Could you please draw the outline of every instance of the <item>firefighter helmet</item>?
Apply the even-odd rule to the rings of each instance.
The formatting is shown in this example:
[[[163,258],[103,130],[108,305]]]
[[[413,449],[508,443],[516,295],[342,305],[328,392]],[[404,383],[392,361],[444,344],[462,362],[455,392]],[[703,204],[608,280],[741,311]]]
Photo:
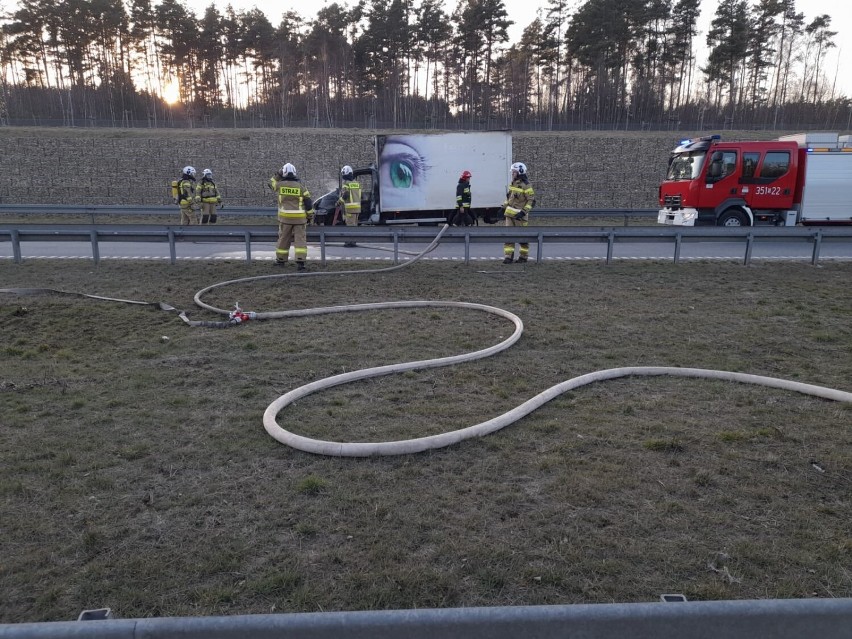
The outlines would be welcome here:
[[[341,170],[341,177],[344,179],[352,179],[354,176],[354,172],[351,166],[345,165]]]
[[[212,180],[213,174],[213,173],[211,169],[207,168],[202,171],[202,176],[206,178],[211,178]]]
[[[296,169],[294,165],[290,163],[286,163],[282,169],[282,174],[286,176],[291,175],[296,176]]]
[[[183,174],[186,175],[190,176],[194,178],[196,175],[196,171],[194,167],[190,166],[186,166],[183,170]]]
[[[472,176],[471,172],[468,170],[464,170],[461,175],[460,178],[462,180],[469,180]]]
[[[527,168],[525,164],[521,162],[516,162],[511,165],[511,170],[516,172],[520,175],[525,175],[527,172]]]

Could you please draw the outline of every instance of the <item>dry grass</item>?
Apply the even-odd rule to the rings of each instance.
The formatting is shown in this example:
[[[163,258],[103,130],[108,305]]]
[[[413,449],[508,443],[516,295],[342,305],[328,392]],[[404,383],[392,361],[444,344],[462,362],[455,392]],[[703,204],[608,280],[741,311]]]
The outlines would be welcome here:
[[[274,398],[299,384],[353,368],[452,354],[489,345],[507,334],[508,324],[478,313],[434,310],[352,314],[252,323],[230,330],[187,329],[175,316],[143,307],[51,295],[3,297],[0,394],[0,523],[0,622],[71,619],[82,609],[109,605],[122,617],[456,606],[652,601],[662,592],[683,592],[691,599],[852,597],[850,507],[852,500],[852,407],[771,389],[695,380],[625,379],[574,390],[502,432],[431,453],[397,458],[331,459],[296,452],[273,441],[262,428],[261,413]],[[398,299],[443,299],[482,302],[510,309],[525,319],[526,333],[511,350],[483,362],[362,382],[306,398],[279,416],[279,423],[306,435],[360,441],[409,437],[470,425],[498,414],[561,380],[599,369],[627,365],[695,366],[764,374],[852,390],[852,265],[618,264],[560,264],[480,270],[458,264],[428,263],[395,274],[266,281],[214,291],[207,302],[264,310]],[[132,299],[163,300],[190,310],[194,292],[213,282],[270,271],[268,265],[103,263],[30,261],[20,265],[0,263],[2,286],[47,286]]]

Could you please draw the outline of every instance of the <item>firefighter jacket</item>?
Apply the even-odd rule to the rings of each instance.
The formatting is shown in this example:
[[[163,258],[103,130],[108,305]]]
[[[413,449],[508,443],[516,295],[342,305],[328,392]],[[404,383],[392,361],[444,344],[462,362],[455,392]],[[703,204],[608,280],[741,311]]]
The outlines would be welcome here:
[[[525,176],[518,176],[510,185],[507,194],[507,198],[503,205],[505,209],[504,214],[507,217],[515,218],[523,211],[525,215],[528,215],[532,209],[535,200],[534,195],[534,191],[528,180]]]
[[[178,183],[178,204],[184,208],[188,207],[193,203],[196,187],[196,182],[194,178],[183,176]]]
[[[273,178],[278,200],[278,219],[280,223],[299,224],[306,224],[308,219],[307,212],[313,209],[309,191],[302,184],[298,178],[286,179]]]
[[[350,182],[343,182],[341,189],[340,196],[337,202],[338,205],[344,205],[346,214],[360,214],[361,210],[361,186],[359,182],[354,180]]]
[[[270,189],[275,192],[277,192],[277,183],[285,179],[284,175],[280,171],[270,178],[269,183]]]
[[[471,190],[469,181],[460,179],[457,186],[456,193],[456,208],[464,207],[465,209],[469,209],[471,205]]]
[[[196,186],[196,196],[200,198],[202,202],[209,203],[221,203],[222,199],[215,182],[211,179],[207,178],[203,178]]]

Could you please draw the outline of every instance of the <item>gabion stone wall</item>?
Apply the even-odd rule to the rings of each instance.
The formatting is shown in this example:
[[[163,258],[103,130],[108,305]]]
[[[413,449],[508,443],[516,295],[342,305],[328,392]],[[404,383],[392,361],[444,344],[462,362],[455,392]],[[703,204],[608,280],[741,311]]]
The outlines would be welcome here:
[[[362,166],[374,160],[373,130],[271,129],[210,130],[16,128],[0,127],[0,204],[85,204],[156,205],[171,204],[170,185],[186,164],[198,169],[211,168],[229,206],[274,206],[273,196],[267,185],[268,179],[287,162],[293,163],[315,198],[336,186],[339,168],[344,165]],[[657,206],[657,188],[666,168],[669,153],[680,139],[701,135],[695,132],[522,132],[513,134],[514,161],[526,162],[540,208],[652,208]],[[724,139],[772,139],[786,132],[724,132]]]

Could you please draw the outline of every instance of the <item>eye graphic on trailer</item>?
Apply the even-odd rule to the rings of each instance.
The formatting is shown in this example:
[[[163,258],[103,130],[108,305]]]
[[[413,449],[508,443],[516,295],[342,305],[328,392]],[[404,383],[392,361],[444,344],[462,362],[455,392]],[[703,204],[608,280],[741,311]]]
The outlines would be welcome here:
[[[390,172],[391,182],[395,188],[410,188],[414,180],[414,171],[412,165],[408,160],[394,159],[388,167]]]
[[[380,153],[379,162],[379,180],[383,187],[383,203],[386,208],[406,208],[419,206],[425,201],[428,185],[428,176],[430,168],[425,153],[419,148],[416,140],[412,143],[390,136],[385,141]]]
[[[425,157],[414,147],[407,143],[397,141],[392,138],[388,138],[382,151],[380,162],[380,167],[385,179],[385,183],[395,188],[408,189],[415,187],[421,183],[428,168]]]

